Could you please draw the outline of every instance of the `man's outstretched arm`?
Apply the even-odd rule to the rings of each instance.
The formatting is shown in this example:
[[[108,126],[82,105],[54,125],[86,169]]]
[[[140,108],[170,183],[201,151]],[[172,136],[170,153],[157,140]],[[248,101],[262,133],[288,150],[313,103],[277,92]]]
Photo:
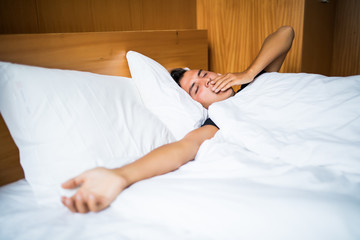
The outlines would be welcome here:
[[[62,186],[63,188],[70,189],[80,186],[77,192],[71,197],[62,197],[62,203],[73,212],[86,213],[90,211],[96,212],[102,210],[110,205],[113,200],[126,188],[136,182],[173,171],[193,159],[194,159],[200,146],[205,140],[213,137],[218,129],[211,125],[207,125],[194,130],[186,135],[182,140],[162,146],[152,151],[143,157],[134,162],[117,169],[96,168],[89,170],[78,176],[65,182]]]

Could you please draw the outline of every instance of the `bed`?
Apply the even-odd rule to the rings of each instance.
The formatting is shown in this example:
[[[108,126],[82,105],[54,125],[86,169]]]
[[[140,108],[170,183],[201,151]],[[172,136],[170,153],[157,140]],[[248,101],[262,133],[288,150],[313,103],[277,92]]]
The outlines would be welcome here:
[[[193,100],[169,78],[168,70],[177,67],[188,67],[194,69],[207,69],[207,32],[203,30],[184,30],[180,31],[161,31],[0,35],[0,111],[6,125],[1,128],[1,149],[0,228],[0,239],[146,239],[360,239],[360,76],[334,77],[302,73],[265,73],[233,98],[214,104],[207,110]],[[135,160],[158,146],[181,139],[186,133],[200,126],[209,115],[221,129],[213,138],[204,142],[194,160],[175,171],[134,184],[119,195],[110,207],[99,213],[73,214],[60,203],[61,195],[72,195],[72,191],[61,189],[60,184],[67,179],[95,166],[118,167]],[[14,151],[13,139],[20,153]]]

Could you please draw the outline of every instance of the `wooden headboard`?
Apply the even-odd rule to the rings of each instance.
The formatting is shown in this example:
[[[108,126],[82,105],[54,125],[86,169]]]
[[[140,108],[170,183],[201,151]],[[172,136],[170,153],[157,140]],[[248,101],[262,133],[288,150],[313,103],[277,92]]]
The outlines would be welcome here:
[[[83,33],[61,33],[39,34],[22,34],[0,35],[0,61],[4,61],[53,68],[87,71],[95,73],[130,77],[126,56],[127,51],[131,50],[139,52],[157,61],[167,69],[171,69],[177,67],[187,67],[195,69],[208,69],[208,61],[207,30],[165,30],[163,31],[95,32]],[[19,160],[19,153],[1,116],[0,121],[0,186],[15,181],[24,177],[24,176]]]

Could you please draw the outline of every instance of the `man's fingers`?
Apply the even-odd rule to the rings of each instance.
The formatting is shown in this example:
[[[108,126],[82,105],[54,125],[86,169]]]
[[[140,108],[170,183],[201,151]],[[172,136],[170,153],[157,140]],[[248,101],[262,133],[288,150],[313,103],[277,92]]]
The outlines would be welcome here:
[[[86,202],[85,201],[84,196],[83,196],[79,192],[72,197],[75,198],[75,204],[76,208],[79,213],[87,213],[89,210]]]
[[[234,85],[237,85],[235,84],[234,84],[231,82],[227,83],[221,90],[221,91],[225,91]]]
[[[97,212],[103,209],[105,209],[104,208],[95,197],[92,193],[87,198],[83,195],[79,193],[78,193],[71,197],[72,198],[62,197],[61,199],[62,203],[72,212],[86,213],[90,211],[95,212]]]
[[[71,189],[76,187],[82,183],[83,182],[83,178],[82,180],[81,176],[79,176],[74,178],[73,178],[67,181],[62,184],[62,187],[66,189]]]
[[[73,179],[71,179],[67,181],[62,184],[62,188],[68,189],[71,188],[75,188],[77,186],[75,180]]]
[[[88,204],[90,211],[94,212],[98,212],[103,210],[109,207],[111,202],[110,200],[103,197],[97,197],[94,195],[90,195],[88,199]]]
[[[228,76],[226,75],[220,75],[216,77],[217,78],[212,79],[210,83],[215,86],[216,85],[221,83],[219,82],[221,82]]]
[[[224,91],[228,89],[227,85],[231,82],[232,82],[237,79],[236,78],[233,74],[229,73],[224,75],[223,75],[217,80],[212,89],[215,92]],[[231,83],[233,84],[229,86],[235,85],[235,83]]]
[[[218,92],[221,90],[223,91],[225,86],[231,82],[232,82],[232,79],[230,78],[226,78],[228,79],[224,79],[223,81],[213,88],[213,91]]]
[[[96,197],[92,194],[90,194],[88,198],[87,204],[88,203],[89,210],[93,212],[97,212],[101,210],[97,201]]]
[[[74,201],[73,200],[73,199],[65,197],[62,197],[62,203],[72,212],[77,212]]]
[[[228,79],[226,76],[221,76],[221,78],[220,78],[213,84],[212,89],[214,91],[216,91],[221,84]]]
[[[226,86],[230,85],[230,87],[232,83],[233,85],[233,79],[227,79],[227,80],[222,82],[218,87],[216,90],[217,92],[222,91],[224,91],[228,89],[229,87]]]

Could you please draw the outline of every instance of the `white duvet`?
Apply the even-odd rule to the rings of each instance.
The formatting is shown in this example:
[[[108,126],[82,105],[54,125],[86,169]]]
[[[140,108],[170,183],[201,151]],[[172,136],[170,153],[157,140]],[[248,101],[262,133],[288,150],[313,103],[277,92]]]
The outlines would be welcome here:
[[[268,73],[263,75],[233,98],[211,105],[209,115],[220,129],[213,138],[204,142],[195,159],[174,172],[137,183],[123,192],[110,207],[101,213],[84,215],[70,213],[63,206],[43,207],[37,205],[28,185],[23,181],[4,187],[0,189],[0,239],[56,239],[216,239],[360,239],[360,76],[341,78],[331,78],[310,74],[288,74]]]

